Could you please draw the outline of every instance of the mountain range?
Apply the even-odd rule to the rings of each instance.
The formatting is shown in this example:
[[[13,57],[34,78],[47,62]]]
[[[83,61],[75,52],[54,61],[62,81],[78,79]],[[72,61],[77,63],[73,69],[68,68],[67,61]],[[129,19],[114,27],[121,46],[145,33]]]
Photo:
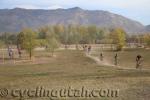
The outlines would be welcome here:
[[[150,32],[150,25],[147,25],[145,28],[146,33],[147,32]]]
[[[51,10],[35,9],[25,9],[21,8],[7,9],[0,9],[0,32],[18,32],[22,30],[24,28],[31,28],[36,29],[43,26],[50,25],[62,24],[63,25],[75,24],[76,25],[95,25],[99,27],[106,28],[113,28],[120,27],[124,29],[127,33],[135,33],[150,32],[150,26],[145,26],[141,24],[142,23],[136,21],[117,14],[112,13],[107,11],[99,10],[85,10],[78,7],[74,7],[76,8],[62,9]]]

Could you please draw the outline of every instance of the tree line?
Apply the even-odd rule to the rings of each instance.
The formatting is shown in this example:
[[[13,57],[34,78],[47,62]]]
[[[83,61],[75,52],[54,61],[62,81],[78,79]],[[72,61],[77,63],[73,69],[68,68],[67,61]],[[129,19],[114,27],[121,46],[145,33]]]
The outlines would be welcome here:
[[[116,46],[116,50],[122,50],[122,49],[126,44],[127,43],[137,43],[146,44],[146,46],[150,46],[150,34],[136,35],[129,35],[121,28],[108,29],[104,28],[100,28],[96,26],[93,25],[89,26],[84,26],[70,25],[66,26],[62,25],[55,25],[53,26],[48,26],[42,27],[36,30],[34,30],[27,28],[22,30],[22,31],[15,34],[7,33],[2,33],[0,36],[0,45],[1,47],[4,43],[5,46],[12,45],[17,45],[17,47],[18,47],[25,50],[29,53],[30,57],[32,57],[34,48],[37,47],[45,47],[47,51],[51,51],[53,56],[53,54],[56,48],[58,48],[60,44],[64,44],[67,48],[67,45],[75,44],[78,49],[78,47],[79,44],[97,44],[101,43],[106,44],[113,44]]]

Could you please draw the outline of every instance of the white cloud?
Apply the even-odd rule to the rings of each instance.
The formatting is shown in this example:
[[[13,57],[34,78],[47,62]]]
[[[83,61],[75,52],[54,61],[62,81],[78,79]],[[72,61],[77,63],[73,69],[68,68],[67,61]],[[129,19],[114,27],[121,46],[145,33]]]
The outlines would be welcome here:
[[[32,9],[41,9],[39,7],[32,5],[17,5],[15,6],[19,8]]]
[[[48,6],[44,7],[32,5],[17,5],[15,6],[19,8],[32,9],[56,9],[63,8],[63,7],[58,5],[54,5],[47,7]]]
[[[66,7],[70,7],[74,6],[85,7],[85,6],[89,8],[90,9],[92,9],[93,6],[95,6],[95,8],[99,8],[101,6],[106,7],[126,9],[141,9],[148,8],[150,9],[149,3],[150,5],[150,0],[0,0],[0,4],[1,3],[4,5],[8,5],[8,4],[12,5],[16,5],[16,4],[20,6],[20,5],[24,7],[33,8],[45,8],[43,7],[53,9],[61,7],[61,6]],[[50,4],[50,8],[49,6]]]
[[[54,5],[46,8],[49,9],[56,9],[63,8],[63,7],[58,5]]]

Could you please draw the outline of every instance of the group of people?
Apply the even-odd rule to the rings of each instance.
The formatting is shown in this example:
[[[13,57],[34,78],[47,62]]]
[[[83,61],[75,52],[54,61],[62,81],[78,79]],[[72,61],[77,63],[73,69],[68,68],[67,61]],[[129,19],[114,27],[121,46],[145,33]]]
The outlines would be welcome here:
[[[116,53],[114,57],[114,65],[118,65],[118,54]],[[100,53],[100,61],[103,61],[104,57],[103,53]]]
[[[141,55],[137,55],[136,58],[136,69],[140,68],[141,69],[143,58]],[[117,67],[118,63],[118,55],[117,52],[114,56],[114,65],[116,65]],[[100,60],[103,61],[104,57],[103,53],[100,53]]]
[[[137,55],[136,58],[136,66],[137,70],[139,67],[140,69],[142,64],[143,58],[141,55]],[[83,45],[83,50],[87,53],[85,54],[90,54],[92,48],[91,45]],[[9,46],[8,47],[8,54],[10,59],[14,59],[14,53],[13,49]],[[117,52],[114,56],[114,65],[116,65],[117,67],[118,63],[118,55]],[[19,57],[20,58],[21,58],[22,52],[20,47],[18,44],[17,49]],[[104,56],[103,53],[100,53],[99,59],[101,60],[99,61],[103,61],[104,60]]]
[[[83,47],[84,51],[88,54],[90,54],[92,48],[90,44],[89,46],[87,45],[83,45]]]
[[[8,46],[8,54],[10,59],[13,59],[14,57],[14,52],[12,48]]]
[[[13,47],[12,49],[9,45],[7,48],[8,48],[8,55],[10,59],[14,59],[14,52]],[[17,47],[17,51],[18,51],[19,58],[21,58],[22,52],[21,53],[21,49],[18,45]]]

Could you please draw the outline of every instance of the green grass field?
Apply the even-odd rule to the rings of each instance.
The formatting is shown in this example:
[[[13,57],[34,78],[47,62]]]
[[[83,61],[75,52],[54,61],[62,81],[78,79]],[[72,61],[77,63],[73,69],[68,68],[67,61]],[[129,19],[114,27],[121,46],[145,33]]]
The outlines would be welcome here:
[[[55,100],[112,100],[149,100],[150,96],[150,70],[146,70],[124,69],[118,69],[114,67],[111,67],[102,65],[98,65],[95,61],[90,58],[86,57],[86,56],[83,51],[67,50],[61,50],[56,52],[55,57],[49,57],[47,52],[43,52],[43,51],[35,53],[35,62],[37,63],[31,63],[25,62],[27,63],[11,64],[1,64],[0,67],[0,88],[6,88],[10,90],[13,89],[34,89],[39,86],[42,86],[47,89],[54,89],[67,88],[70,86],[77,89],[82,87],[83,86],[87,88],[88,89],[119,89],[119,97],[115,98],[110,98],[106,97],[98,98],[58,98]],[[145,62],[145,68],[146,68],[150,65],[149,58],[150,51],[122,51],[124,52],[118,55],[123,55],[122,59],[120,63],[121,66],[126,66],[130,67],[130,64],[132,68],[134,64],[134,63],[129,64],[133,61],[135,60],[130,60],[138,53],[143,53],[141,54],[145,56],[144,60]],[[51,100],[48,98],[31,98],[25,97],[21,99],[19,98],[14,98],[10,96],[5,97],[7,98],[0,98],[0,100]],[[110,55],[113,55],[112,52],[105,52],[105,56],[106,54],[111,59]],[[91,54],[97,56],[98,52],[100,51],[96,50]]]

